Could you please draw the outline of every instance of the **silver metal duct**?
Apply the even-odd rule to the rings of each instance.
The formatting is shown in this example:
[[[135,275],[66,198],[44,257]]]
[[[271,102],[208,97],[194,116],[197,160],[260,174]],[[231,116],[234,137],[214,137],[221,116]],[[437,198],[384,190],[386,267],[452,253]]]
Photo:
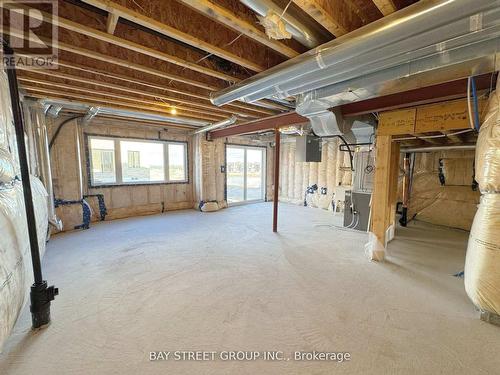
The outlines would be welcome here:
[[[420,153],[440,151],[451,150],[475,150],[476,146],[477,145],[450,145],[446,146],[438,146],[420,147],[416,147],[412,148],[408,147],[400,149],[400,153]]]
[[[209,125],[205,126],[201,128],[197,129],[191,133],[193,135],[206,132],[209,131],[234,124],[237,120],[237,117],[233,115],[229,118]]]
[[[163,115],[144,112],[140,112],[104,107],[99,107],[99,115],[110,115],[138,119],[184,125],[188,125],[198,127],[208,125],[209,123],[205,121],[198,120],[176,116]],[[47,99],[43,99],[39,101],[42,105],[51,104],[58,104],[63,106],[64,108],[69,109],[83,111],[88,111],[92,106],[60,100]]]
[[[56,118],[58,117],[59,113],[62,109],[62,106],[58,105],[50,105],[46,110],[45,114],[51,117]]]
[[[87,112],[85,116],[81,119],[81,124],[84,125],[88,125],[92,120],[100,111],[100,107],[90,107]]]
[[[48,193],[48,217],[49,223],[59,231],[62,231],[63,227],[62,221],[57,217],[54,202],[54,196],[52,174],[50,161],[49,144],[44,109],[34,103],[30,105],[31,118],[34,122],[36,136],[40,167],[39,166],[40,177]]]
[[[319,45],[320,43],[316,36],[315,32],[294,17],[286,13],[282,15],[282,19],[285,23],[286,29],[292,36],[295,39],[310,49]],[[264,18],[270,9],[271,10],[280,15],[285,11],[277,5],[271,0],[241,0],[239,1]]]
[[[212,95],[211,99],[212,103],[219,106],[238,100],[249,102],[273,96],[282,98],[304,93],[313,93],[318,100],[324,96],[313,90],[339,85],[343,86],[344,92],[349,93],[350,81],[384,72],[387,76],[390,69],[400,70],[399,76],[429,71],[445,66],[452,66],[483,57],[490,57],[498,52],[498,41],[500,34],[500,0],[423,0],[419,2],[321,46],[315,49]],[[345,101],[353,101],[360,100],[352,96]],[[363,87],[359,81],[357,87]]]

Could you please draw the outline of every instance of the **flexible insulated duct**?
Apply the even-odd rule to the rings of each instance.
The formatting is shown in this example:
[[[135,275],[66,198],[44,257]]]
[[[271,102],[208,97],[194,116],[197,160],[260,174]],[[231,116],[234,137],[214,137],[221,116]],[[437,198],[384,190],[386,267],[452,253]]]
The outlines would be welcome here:
[[[498,50],[498,41],[500,33],[500,0],[424,0],[316,48],[306,53],[212,95],[211,100],[213,104],[220,106],[236,100],[251,102],[264,98],[277,97],[283,98],[307,92],[315,93],[315,90],[337,84],[345,84],[344,90],[349,92],[349,80],[383,72],[389,78],[388,69],[399,69],[398,76],[433,70],[444,66],[458,64],[487,55],[494,55]],[[320,98],[324,95],[315,95],[314,99]]]

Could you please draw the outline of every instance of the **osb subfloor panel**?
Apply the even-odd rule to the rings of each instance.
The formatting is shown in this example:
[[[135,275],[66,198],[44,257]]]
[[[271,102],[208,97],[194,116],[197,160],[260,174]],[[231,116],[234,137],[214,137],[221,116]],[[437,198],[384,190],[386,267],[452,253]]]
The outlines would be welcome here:
[[[232,208],[215,213],[200,213],[192,210],[104,223],[92,226],[91,230],[60,235],[50,241],[44,263],[47,279],[60,287],[60,295],[52,306],[53,322],[47,329],[31,333],[29,311],[25,310],[0,359],[0,374],[332,374],[497,374],[500,367],[500,328],[480,321],[463,288],[463,280],[451,275],[463,269],[467,233],[418,223],[398,231],[398,239],[391,243],[392,256],[383,264],[369,262],[361,249],[367,235],[318,225],[340,221],[327,211],[282,204],[278,236],[271,232],[271,204],[259,204]],[[297,351],[349,351],[353,360],[343,363],[282,361],[216,362],[149,362],[149,351],[187,350],[223,351],[228,350],[279,350],[288,354]]]

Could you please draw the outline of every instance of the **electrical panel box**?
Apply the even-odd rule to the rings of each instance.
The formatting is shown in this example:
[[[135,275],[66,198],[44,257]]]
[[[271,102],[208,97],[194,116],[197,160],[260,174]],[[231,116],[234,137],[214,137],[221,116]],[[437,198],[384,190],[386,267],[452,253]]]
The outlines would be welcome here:
[[[315,136],[309,135],[305,135],[296,138],[296,162],[321,162],[322,146],[321,138]]]
[[[370,212],[370,206],[371,194],[369,193],[361,192],[345,191],[344,226],[345,227],[362,231],[367,231],[368,227],[368,223]]]

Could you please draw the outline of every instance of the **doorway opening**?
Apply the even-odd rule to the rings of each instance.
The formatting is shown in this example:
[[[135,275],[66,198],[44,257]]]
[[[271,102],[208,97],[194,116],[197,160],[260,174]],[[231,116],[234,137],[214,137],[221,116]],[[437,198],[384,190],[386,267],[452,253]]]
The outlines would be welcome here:
[[[266,172],[266,148],[264,147],[233,145],[226,145],[226,198],[229,205],[263,201],[265,200]]]

